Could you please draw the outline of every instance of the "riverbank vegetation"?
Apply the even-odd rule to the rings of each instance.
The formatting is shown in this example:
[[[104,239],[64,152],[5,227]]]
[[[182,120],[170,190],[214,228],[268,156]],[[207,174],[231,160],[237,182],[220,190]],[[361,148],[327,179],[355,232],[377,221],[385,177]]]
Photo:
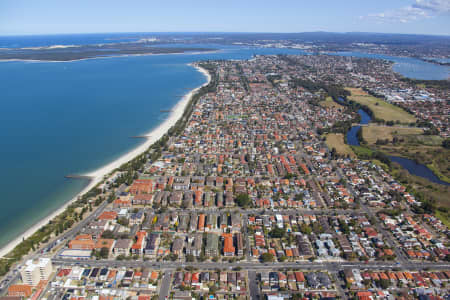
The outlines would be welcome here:
[[[396,163],[392,163],[392,168],[390,173],[400,182],[406,186],[408,192],[410,192],[422,203],[421,207],[416,207],[415,209],[417,213],[435,213],[440,212],[441,220],[448,222],[449,219],[450,203],[448,196],[450,192],[450,187],[441,184],[433,183],[426,179],[413,175]]]
[[[450,157],[450,149],[443,147],[443,140],[440,136],[424,135],[422,129],[417,128],[395,127],[370,125],[362,127],[362,135],[363,139],[368,145],[371,148],[389,155],[408,158],[426,166],[437,176],[443,181],[450,183],[450,162],[448,158]]]
[[[312,81],[308,79],[298,78],[294,78],[289,81],[290,86],[295,87],[300,87],[305,89],[312,93],[323,91],[324,92],[335,101],[338,102],[340,98],[345,98],[350,95],[350,92],[343,87],[339,85],[331,83]]]
[[[370,160],[380,165],[390,167],[391,163],[391,162],[387,155],[379,151],[376,151],[364,146],[351,146],[352,151],[353,151],[358,158],[364,160]]]
[[[399,127],[379,126],[371,125],[362,127],[362,137],[365,143],[363,146],[352,146],[352,149],[359,159],[371,160],[375,163],[381,166],[397,180],[406,186],[408,190],[419,200],[425,205],[416,208],[418,213],[429,212],[433,212],[444,222],[450,222],[450,202],[448,198],[450,187],[432,182],[424,178],[412,175],[406,169],[395,163],[391,163],[387,155],[405,157],[427,166],[443,181],[449,182],[450,174],[450,163],[448,159],[450,156],[450,149],[445,149],[443,139],[438,136],[425,135],[422,129],[417,128]]]
[[[351,95],[346,98],[350,102],[355,102],[361,105],[364,110],[370,115],[374,114],[373,115],[374,121],[399,123],[408,124],[416,122],[416,118],[411,114],[407,112],[403,109],[387,102],[382,99],[374,97],[363,90],[359,88],[345,88]]]

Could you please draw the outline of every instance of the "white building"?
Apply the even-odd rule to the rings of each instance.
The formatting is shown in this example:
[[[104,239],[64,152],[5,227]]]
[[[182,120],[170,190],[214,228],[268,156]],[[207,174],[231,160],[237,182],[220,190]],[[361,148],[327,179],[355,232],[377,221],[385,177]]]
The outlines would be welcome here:
[[[53,270],[51,260],[48,258],[40,258],[36,260],[30,260],[26,261],[25,266],[21,268],[20,272],[22,279],[22,281],[26,284],[34,286],[38,285],[39,281],[44,280],[48,280]]]

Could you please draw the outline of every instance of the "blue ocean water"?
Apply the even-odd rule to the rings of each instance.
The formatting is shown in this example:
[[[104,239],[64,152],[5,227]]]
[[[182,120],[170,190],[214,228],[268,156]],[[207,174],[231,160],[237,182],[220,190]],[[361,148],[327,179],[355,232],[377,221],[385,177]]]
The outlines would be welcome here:
[[[111,34],[107,35],[103,34],[74,34],[72,35],[35,35],[13,36],[0,36],[0,48],[15,48],[36,47],[40,47],[56,45],[76,45],[93,44],[108,43],[133,41],[119,34]]]
[[[187,64],[196,61],[212,59],[250,59],[253,55],[288,54],[306,54],[300,50],[212,45],[194,45],[192,46],[218,48],[218,52],[213,53],[117,57],[58,63],[44,62],[0,62],[0,129],[0,163],[1,167],[0,178],[1,202],[0,219],[0,248],[76,195],[88,183],[81,180],[67,180],[64,175],[75,173],[80,174],[95,170],[119,157],[137,146],[140,141],[129,137],[146,133],[160,124],[168,115],[159,111],[172,108],[186,92],[204,83],[205,77]],[[0,37],[0,47],[35,47],[39,46],[87,44],[132,40],[137,35],[114,34],[102,35],[93,35],[14,37]]]
[[[0,245],[20,233],[17,229],[23,230],[45,216],[78,193],[87,182],[64,179],[64,175],[72,173],[81,174],[98,168],[138,145],[139,141],[129,137],[145,133],[160,123],[167,114],[161,114],[160,109],[170,109],[188,89],[192,89],[202,84],[205,80],[204,76],[185,64],[174,62],[168,57],[123,57],[116,59],[87,60],[69,63],[34,63],[12,62],[0,64],[1,99],[0,136],[2,143],[0,150],[0,164],[2,168],[0,180],[2,210],[0,210]]]

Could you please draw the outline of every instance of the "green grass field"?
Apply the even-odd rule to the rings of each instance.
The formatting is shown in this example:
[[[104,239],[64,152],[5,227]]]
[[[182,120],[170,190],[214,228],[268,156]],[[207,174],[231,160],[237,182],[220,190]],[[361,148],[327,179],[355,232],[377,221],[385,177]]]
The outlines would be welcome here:
[[[395,136],[400,137],[408,135],[419,135],[423,133],[423,130],[419,128],[397,127],[371,125],[362,127],[363,139],[369,144],[375,144],[378,139],[387,139],[391,142]]]
[[[408,123],[415,122],[416,118],[401,108],[386,102],[381,99],[371,96],[361,89],[359,88],[347,88],[347,90],[351,92],[351,96],[348,97],[349,100],[352,100],[362,105],[368,106],[370,110],[374,113],[375,118],[382,119],[386,121],[398,121],[401,123]]]

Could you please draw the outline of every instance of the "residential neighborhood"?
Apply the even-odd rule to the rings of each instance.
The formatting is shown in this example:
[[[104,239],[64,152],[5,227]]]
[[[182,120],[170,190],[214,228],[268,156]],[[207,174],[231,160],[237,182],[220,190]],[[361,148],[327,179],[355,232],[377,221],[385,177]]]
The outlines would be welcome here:
[[[240,61],[209,61],[197,64],[212,74],[211,88],[193,102],[183,128],[176,134],[167,135],[165,141],[150,149],[139,160],[113,172],[97,189],[86,205],[85,218],[54,245],[43,250],[41,261],[32,261],[22,270],[19,282],[9,286],[6,294],[31,299],[269,299],[448,299],[448,281],[450,277],[449,229],[442,220],[429,211],[408,183],[399,181],[379,159],[362,159],[351,153],[344,155],[328,145],[325,135],[347,124],[357,123],[358,115],[351,105],[338,104],[348,92],[343,87],[363,89],[405,109],[419,120],[430,123],[442,139],[450,136],[448,92],[432,89],[417,90],[397,78],[386,61],[328,55],[294,56],[269,56]],[[427,102],[424,106],[411,105],[412,100]],[[46,271],[36,276],[31,273],[41,269]],[[421,127],[415,123],[403,126]]]

